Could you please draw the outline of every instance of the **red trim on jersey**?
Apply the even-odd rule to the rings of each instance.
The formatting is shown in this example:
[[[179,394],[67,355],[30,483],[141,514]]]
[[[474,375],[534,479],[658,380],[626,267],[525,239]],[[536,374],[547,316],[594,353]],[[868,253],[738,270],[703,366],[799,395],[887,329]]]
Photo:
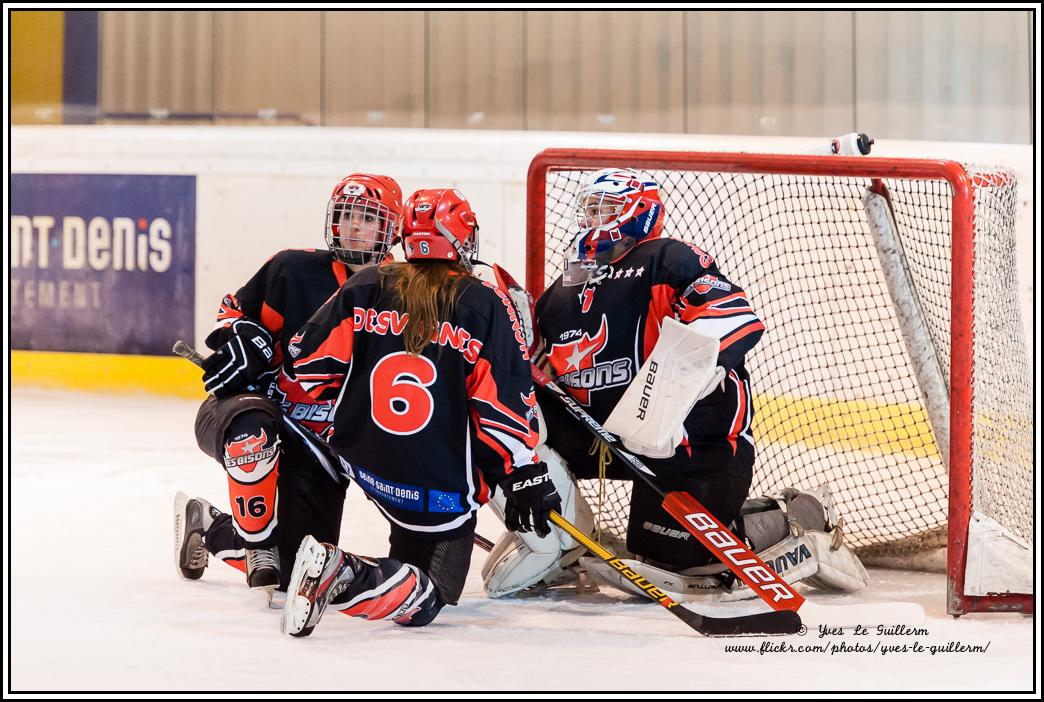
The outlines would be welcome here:
[[[665,284],[652,285],[650,300],[647,313],[643,338],[643,354],[642,361],[649,357],[659,337],[662,320],[668,316],[673,316],[673,302],[676,296],[676,291],[671,285]]]
[[[338,283],[338,287],[343,286],[347,280],[349,275],[349,271],[346,264],[336,259],[331,262],[332,271]]]
[[[746,390],[744,384],[740,381],[734,371],[730,371],[729,376],[736,386],[737,390],[737,408],[728,439],[734,455],[735,455],[737,447],[737,437],[744,429],[746,422]]]
[[[360,617],[370,620],[377,620],[385,618],[403,604],[416,587],[417,583],[416,575],[410,571],[409,577],[401,584],[380,596],[364,600],[349,608],[340,611],[346,615]]]
[[[261,308],[261,324],[274,336],[280,335],[284,326],[284,316],[264,302]]]
[[[723,317],[744,314],[752,314],[753,310],[748,306],[741,307],[713,308],[705,310],[700,315],[694,315],[690,314],[691,308],[686,305],[682,307],[679,316],[681,321],[685,323],[690,323],[699,319],[715,317]]]
[[[719,348],[719,353],[748,335],[757,331],[762,331],[766,328],[761,321],[757,321],[746,326],[731,334],[721,341]]]
[[[511,453],[504,448],[501,444],[481,430],[480,424],[481,417],[476,409],[472,406],[471,411],[471,415],[476,437],[502,457],[504,464],[505,474],[510,474],[513,469],[513,462]]]
[[[479,482],[479,490],[476,499],[480,505],[484,505],[490,499],[490,490],[488,485],[480,472],[476,471]]]
[[[477,399],[490,404],[497,410],[523,427],[526,435],[532,437],[533,433],[528,421],[504,405],[499,400],[499,392],[495,381],[493,377],[490,363],[485,358],[478,358],[472,371],[467,377],[466,381],[467,395],[469,399]],[[527,440],[527,445],[536,446],[535,442],[530,445]]]
[[[532,435],[532,431],[521,431],[517,428],[512,427],[506,424],[489,419],[481,416],[479,422],[484,426],[492,427],[498,429],[515,436],[528,445]]]
[[[687,305],[682,315],[682,322],[688,322],[692,321],[713,307],[742,298],[749,305],[744,292],[738,292],[727,296],[706,302],[702,305],[694,307]],[[743,308],[734,308],[729,310],[730,312],[743,310]]]
[[[245,574],[246,573],[245,558],[244,556],[239,556],[235,557],[231,557],[222,559],[224,563]]]
[[[352,317],[347,317],[340,322],[310,355],[294,360],[294,372],[299,382],[310,380],[316,381],[329,380],[329,384],[324,382],[322,387],[305,389],[311,397],[318,399],[323,391],[329,387],[336,387],[343,382],[343,375],[339,373],[330,373],[323,361],[333,360],[347,366],[351,364],[354,336],[354,321]],[[308,373],[307,366],[312,363],[316,363],[316,371],[328,371]]]

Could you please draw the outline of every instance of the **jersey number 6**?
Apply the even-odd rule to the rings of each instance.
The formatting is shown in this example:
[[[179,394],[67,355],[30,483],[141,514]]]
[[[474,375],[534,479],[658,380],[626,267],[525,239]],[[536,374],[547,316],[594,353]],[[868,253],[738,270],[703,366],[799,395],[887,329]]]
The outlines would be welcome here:
[[[376,425],[388,433],[403,435],[413,434],[423,429],[429,422],[433,413],[433,398],[427,387],[433,384],[437,378],[437,371],[433,362],[422,356],[414,356],[405,352],[398,352],[384,356],[375,365],[370,376],[371,416]]]

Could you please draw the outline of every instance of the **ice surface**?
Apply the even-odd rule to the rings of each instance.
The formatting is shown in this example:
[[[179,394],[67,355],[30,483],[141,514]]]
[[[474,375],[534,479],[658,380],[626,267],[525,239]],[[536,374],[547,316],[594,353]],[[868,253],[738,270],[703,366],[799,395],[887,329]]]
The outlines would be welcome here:
[[[608,588],[587,598],[548,596],[494,602],[483,595],[479,573],[484,554],[477,549],[461,605],[445,609],[431,626],[416,630],[329,614],[309,639],[295,639],[279,634],[279,613],[266,608],[263,596],[245,589],[243,574],[213,560],[202,580],[189,583],[175,574],[171,504],[178,488],[224,505],[227,495],[223,471],[196,448],[192,430],[195,402],[147,396],[118,397],[17,389],[12,392],[10,497],[11,690],[173,690],[229,692],[280,691],[572,691],[576,690],[689,692],[747,690],[778,691],[1031,690],[1034,680],[1034,621],[1018,614],[975,615],[956,620],[946,615],[942,575],[874,570],[872,589],[857,596],[811,596],[824,603],[906,600],[923,604],[929,616],[925,636],[853,636],[703,639],[655,605],[631,599]],[[388,528],[378,513],[353,486],[345,510],[342,546],[363,554],[384,555]],[[727,652],[725,646],[763,643],[879,645],[874,653]],[[880,653],[884,645],[945,645],[951,642],[989,647],[982,653]],[[501,531],[492,513],[480,513],[480,532],[493,539]]]

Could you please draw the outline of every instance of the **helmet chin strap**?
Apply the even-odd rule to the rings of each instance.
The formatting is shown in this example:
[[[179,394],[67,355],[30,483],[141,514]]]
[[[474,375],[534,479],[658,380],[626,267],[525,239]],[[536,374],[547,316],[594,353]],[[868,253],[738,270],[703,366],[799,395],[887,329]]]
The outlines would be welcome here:
[[[455,236],[440,222],[435,220],[436,228],[451,244],[457,253],[459,261],[461,264],[469,273],[473,271],[473,262],[469,256],[465,255],[465,251]]]

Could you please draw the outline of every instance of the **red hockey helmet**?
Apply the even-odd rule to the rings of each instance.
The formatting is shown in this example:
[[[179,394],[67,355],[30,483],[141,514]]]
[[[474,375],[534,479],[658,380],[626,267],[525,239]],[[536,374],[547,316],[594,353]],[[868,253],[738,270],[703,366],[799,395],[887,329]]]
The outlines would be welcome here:
[[[469,203],[459,191],[452,189],[417,190],[407,201],[404,207],[403,242],[406,261],[427,260],[457,261],[470,271],[473,263],[478,254],[478,223]]]
[[[335,186],[328,204],[325,236],[328,247],[339,259],[348,264],[359,265],[381,262],[395,242],[402,214],[402,190],[395,180],[387,176],[356,173],[345,177]]]

